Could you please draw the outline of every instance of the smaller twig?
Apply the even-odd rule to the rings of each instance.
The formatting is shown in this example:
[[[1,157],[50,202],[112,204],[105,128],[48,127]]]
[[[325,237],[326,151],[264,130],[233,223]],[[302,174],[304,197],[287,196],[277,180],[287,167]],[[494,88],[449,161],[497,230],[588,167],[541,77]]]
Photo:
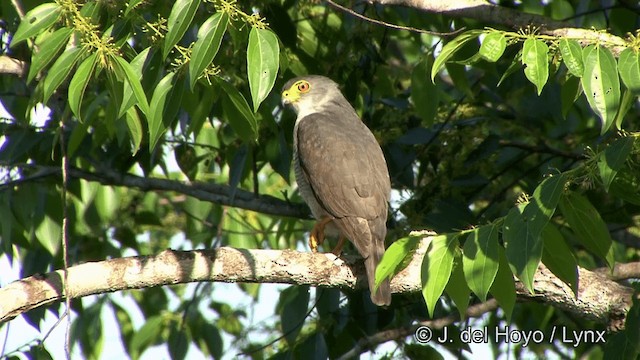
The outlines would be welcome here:
[[[465,30],[465,27],[451,32],[440,32],[430,31],[422,29],[411,27],[393,24],[379,20],[373,19],[365,16],[341,5],[336,3],[331,0],[325,0],[328,4],[340,10],[360,19],[374,24],[383,26],[389,28],[399,30],[404,30],[413,32],[422,33],[438,36],[450,36],[455,35]]]
[[[460,319],[458,312],[441,318],[421,322],[411,326],[388,330],[377,333],[371,336],[367,336],[359,340],[353,348],[337,359],[342,360],[355,358],[363,352],[379,344],[389,341],[404,338],[415,333],[418,328],[426,326],[433,330],[439,330]],[[470,306],[466,312],[466,317],[478,317],[485,313],[492,311],[498,308],[498,302],[494,299],[487,300],[487,302]]]
[[[68,214],[67,198],[69,166],[64,133],[65,129],[65,115],[63,115],[60,124],[60,135],[59,139],[62,161],[61,165],[62,183],[62,230],[63,263],[64,273],[64,294],[68,317],[67,317],[64,349],[67,359],[71,359],[71,328],[72,324],[71,315],[71,300],[68,277],[69,261],[68,249],[69,245]]]
[[[512,147],[530,151],[536,153],[546,153],[563,157],[571,159],[579,160],[583,160],[589,158],[584,154],[580,154],[564,151],[557,149],[552,148],[547,145],[543,143],[537,146],[520,142],[516,142],[504,140],[500,140],[499,143],[501,146],[508,147]]]
[[[17,0],[11,0],[12,3],[17,13],[21,19],[24,18],[25,13],[22,4]]]

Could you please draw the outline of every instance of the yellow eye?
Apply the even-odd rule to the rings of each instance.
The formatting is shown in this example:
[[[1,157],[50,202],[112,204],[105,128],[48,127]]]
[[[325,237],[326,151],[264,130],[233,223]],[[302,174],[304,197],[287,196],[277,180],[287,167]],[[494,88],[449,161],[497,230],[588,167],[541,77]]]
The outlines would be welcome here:
[[[297,84],[297,88],[301,93],[305,93],[309,91],[310,90],[310,86],[308,82],[304,81],[301,81],[301,82]]]

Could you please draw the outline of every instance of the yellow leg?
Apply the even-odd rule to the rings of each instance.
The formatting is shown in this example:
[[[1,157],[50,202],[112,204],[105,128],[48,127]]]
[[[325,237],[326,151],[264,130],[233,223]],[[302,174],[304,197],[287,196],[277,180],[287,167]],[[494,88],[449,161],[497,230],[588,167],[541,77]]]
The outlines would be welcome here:
[[[340,256],[343,247],[345,243],[346,238],[342,235],[340,235],[338,242],[334,249],[332,251],[333,254],[337,256]]]
[[[330,218],[324,218],[316,223],[311,231],[309,241],[309,245],[312,251],[313,252],[317,252],[318,246],[322,245],[325,236],[324,233],[324,229],[327,224],[333,220]]]

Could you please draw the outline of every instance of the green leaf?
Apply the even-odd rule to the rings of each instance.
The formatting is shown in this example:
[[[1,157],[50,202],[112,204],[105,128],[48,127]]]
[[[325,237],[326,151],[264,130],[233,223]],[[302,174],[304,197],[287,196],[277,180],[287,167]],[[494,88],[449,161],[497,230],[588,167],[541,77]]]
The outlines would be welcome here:
[[[617,173],[625,163],[629,155],[633,149],[634,141],[634,137],[629,136],[618,139],[607,147],[598,157],[598,166],[601,178],[606,191],[608,192],[611,185]]]
[[[299,334],[305,319],[307,315],[310,295],[309,290],[309,286],[291,286],[281,292],[278,303],[276,307],[276,312],[280,315],[281,321],[282,331],[287,342],[292,347],[295,343],[295,341]]]
[[[599,116],[602,121],[601,134],[603,134],[610,128],[614,121],[620,102],[620,88],[619,79],[616,61],[611,53],[606,47],[590,45],[583,49],[583,58],[585,66],[584,76],[582,78],[582,85],[589,104],[593,111]]]
[[[82,101],[86,87],[92,76],[97,63],[97,53],[94,53],[84,60],[79,66],[69,85],[68,94],[68,102],[72,111],[79,120],[81,119],[81,109]]]
[[[196,42],[194,43],[191,57],[189,65],[190,88],[193,89],[199,76],[213,60],[219,50],[223,36],[227,28],[228,20],[228,14],[225,12],[218,12],[206,20],[199,29]]]
[[[640,329],[640,302],[635,295],[632,300],[632,305],[626,315],[624,330],[608,336],[606,343],[604,346],[604,352],[603,359],[637,360],[640,356],[640,331],[637,330]]]
[[[162,330],[165,328],[163,326],[164,320],[162,316],[157,315],[148,318],[142,327],[134,333],[133,337],[130,344],[131,354],[132,358],[138,358],[139,356],[146,348],[160,340]]]
[[[218,79],[218,83],[222,89],[225,96],[223,96],[222,101],[223,108],[226,116],[226,120],[230,125],[238,136],[246,142],[255,142],[257,139],[257,121],[246,100],[242,94],[234,87],[222,79]]]
[[[204,343],[205,347],[204,348],[201,344],[200,349],[205,349],[209,352],[204,355],[211,355],[213,359],[218,359],[222,358],[223,351],[224,347],[224,343],[222,337],[218,328],[212,324],[204,321],[202,325],[201,331],[199,331],[197,335]],[[196,336],[195,331],[193,336]]]
[[[565,120],[569,111],[582,92],[580,86],[580,79],[574,76],[570,76],[561,87],[560,92],[561,90],[561,107],[562,115]]]
[[[576,297],[578,288],[578,273],[577,262],[574,256],[557,227],[550,223],[544,228],[542,236],[544,240],[544,244],[542,257],[542,261],[552,273],[572,288]]]
[[[12,38],[11,47],[15,47],[14,46],[30,37],[34,36],[52,26],[59,19],[62,10],[60,5],[56,3],[46,3],[38,6],[26,13]]]
[[[125,15],[126,16],[140,4],[144,2],[146,0],[129,0],[126,6]]]
[[[478,297],[482,302],[486,301],[486,297],[493,283],[499,268],[498,236],[499,230],[498,226],[494,225],[486,225],[473,230],[466,240],[463,247],[463,264],[464,276],[469,287]]]
[[[469,288],[465,279],[465,275],[463,271],[463,266],[459,252],[456,257],[451,275],[445,288],[446,292],[456,305],[461,319],[465,319],[470,297],[471,291]]]
[[[154,90],[151,101],[150,108],[153,110],[148,114],[149,132],[149,151],[153,151],[158,141],[168,126],[165,122],[163,118],[167,96],[169,92],[174,85],[173,80],[175,73],[171,72],[160,81]]]
[[[516,292],[514,279],[507,259],[503,248],[499,247],[499,267],[494,281],[490,289],[490,292],[498,302],[503,310],[507,319],[507,322],[511,322],[511,317],[516,301]]]
[[[563,61],[570,73],[575,76],[579,78],[583,76],[584,71],[584,67],[582,55],[582,49],[580,45],[577,41],[563,38],[559,41],[559,46],[562,56]]]
[[[432,82],[435,82],[435,77],[448,60],[468,42],[477,38],[477,37],[484,32],[481,30],[471,30],[463,33],[445,45],[443,47],[440,53],[434,62],[431,72],[431,78]]]
[[[540,95],[548,79],[549,73],[548,53],[549,49],[545,42],[532,38],[528,38],[523,45],[523,51],[522,60],[525,67],[524,72],[528,80],[536,86],[538,95]]]
[[[539,184],[534,191],[533,196],[533,200],[537,207],[544,217],[545,222],[544,225],[550,220],[553,215],[562,195],[566,181],[566,176],[563,174],[548,177]],[[530,210],[525,209],[525,214],[528,214]]]
[[[126,81],[129,85],[133,91],[138,107],[145,115],[149,116],[150,109],[149,104],[139,79],[139,75],[135,72],[131,65],[123,58],[119,56],[113,56],[112,58],[117,69],[116,71],[119,71],[123,73]],[[121,109],[124,109],[124,105]]]
[[[434,60],[430,58],[421,61],[413,68],[411,79],[411,98],[413,106],[425,125],[431,125],[434,123],[439,103],[439,92],[437,86],[432,82],[427,80],[430,67]]]
[[[543,222],[543,218],[538,211],[533,211],[528,214],[525,211],[528,205],[535,204],[531,202],[525,206],[521,206],[511,209],[504,220],[503,237],[505,243],[506,253],[512,272],[518,276],[529,292],[533,293],[533,279],[542,256],[543,240],[540,236],[546,222]]]
[[[135,108],[130,108],[126,113],[125,122],[126,120],[127,127],[132,143],[133,147],[132,152],[132,156],[136,154],[140,147],[143,137],[143,133],[142,122]]]
[[[640,54],[630,47],[621,52],[618,61],[618,70],[623,83],[629,90],[635,94],[640,93]]]
[[[46,104],[53,93],[66,79],[78,60],[84,53],[80,48],[73,48],[65,51],[54,63],[49,70],[43,81],[43,103]]]
[[[73,30],[69,28],[63,27],[43,39],[39,44],[38,52],[33,55],[32,60],[27,79],[28,83],[32,81],[36,75],[56,57],[60,51],[66,44]]]
[[[51,255],[56,255],[60,247],[61,243],[61,224],[57,221],[49,216],[48,214],[44,214],[44,218],[42,220],[38,225],[35,230],[35,234],[38,241]]]
[[[231,199],[233,199],[238,186],[246,173],[248,157],[249,157],[249,148],[246,144],[242,144],[235,153],[229,163],[229,186],[232,190],[230,195]]]
[[[401,263],[402,265],[406,258],[413,254],[422,237],[412,236],[408,236],[394,241],[385,251],[381,260],[376,269],[375,276],[376,289],[379,284],[385,279],[391,277],[399,272],[402,268]]]
[[[453,264],[455,250],[458,245],[458,235],[454,234],[438,235],[433,238],[424,257],[421,268],[421,275],[422,293],[426,303],[429,314],[433,318],[435,306],[439,299],[451,275]]]
[[[621,129],[622,122],[628,112],[634,104],[637,97],[636,95],[633,95],[631,91],[627,89],[623,89],[621,102],[618,111],[614,120],[615,129]]]
[[[586,249],[605,260],[610,268],[614,266],[614,261],[612,251],[612,240],[606,225],[597,211],[586,197],[574,192],[570,192],[564,196],[560,202],[560,208],[566,220],[570,227],[576,235],[576,240],[584,245]]]
[[[175,46],[185,33],[190,25],[200,4],[200,0],[177,0],[173,6],[167,22],[168,30],[164,40],[163,54],[163,58],[166,58],[171,49]]]
[[[512,270],[522,281],[529,291],[533,293],[533,279],[542,255],[543,245],[543,240],[541,236],[543,230],[553,215],[562,195],[567,178],[562,174],[546,178],[535,190],[529,204],[519,206],[511,210],[507,215],[504,222],[503,238],[505,242],[506,255]]]
[[[90,116],[87,120],[81,122],[76,126],[72,130],[67,142],[67,157],[72,158],[75,153],[80,146],[84,138],[86,137],[88,128],[90,127],[93,122],[95,118]]]
[[[257,112],[260,105],[274,86],[279,67],[279,45],[277,36],[270,30],[253,27],[250,33],[247,51],[247,67],[248,77],[252,98],[254,112]]]
[[[624,169],[618,173],[610,188],[610,194],[632,204],[640,206],[640,180],[635,172],[629,171],[628,169]]]
[[[179,321],[174,321],[171,325],[169,332],[169,337],[167,342],[167,346],[170,356],[171,360],[182,360],[186,358],[187,353],[191,340],[188,336],[188,332],[184,330],[181,326]]]
[[[486,60],[490,62],[495,62],[500,59],[504,52],[506,48],[506,39],[503,33],[499,32],[493,32],[484,37],[481,46],[479,50],[479,54]]]
[[[123,71],[122,76],[124,77],[120,80],[124,81],[123,96],[124,101],[122,103],[118,112],[118,118],[122,117],[130,108],[136,104],[137,100],[132,87],[126,80],[126,76]],[[141,80],[144,69],[148,61],[152,58],[151,47],[148,47],[142,51],[131,61],[130,65],[134,73],[137,74],[137,79]]]
[[[509,66],[505,71],[498,82],[497,86],[500,86],[503,81],[508,77],[520,69],[522,62],[522,50],[520,50],[514,57],[510,65]]]

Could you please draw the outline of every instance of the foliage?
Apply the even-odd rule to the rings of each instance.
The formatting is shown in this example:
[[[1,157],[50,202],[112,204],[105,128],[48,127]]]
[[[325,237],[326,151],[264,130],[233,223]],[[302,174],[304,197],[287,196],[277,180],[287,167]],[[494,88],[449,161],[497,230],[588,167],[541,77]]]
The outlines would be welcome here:
[[[432,238],[422,264],[423,296],[397,295],[388,309],[375,308],[362,293],[294,286],[283,291],[273,306],[280,319],[276,328],[251,328],[245,320],[245,310],[210,296],[213,285],[198,286],[192,295],[182,287],[142,290],[121,295],[134,301],[146,320],[134,330],[131,311],[106,293],[91,303],[74,301],[73,343],[87,359],[100,356],[105,335],[98,323],[102,308],[114,310],[124,348],[135,359],[153,345],[165,343],[172,358],[184,358],[189,347],[217,359],[231,348],[257,358],[306,354],[335,358],[350,350],[365,335],[455,313],[463,315],[468,306],[494,296],[501,308],[472,324],[513,325],[520,329],[599,329],[603,326],[539,304],[516,303],[514,275],[533,293],[533,275],[541,262],[576,291],[578,266],[592,268],[639,260],[637,239],[640,204],[640,144],[637,131],[637,96],[640,89],[640,40],[631,34],[638,9],[620,7],[608,12],[594,8],[577,14],[578,2],[559,0],[546,4],[525,0],[516,9],[560,19],[579,17],[583,28],[609,29],[611,34],[628,37],[619,41],[550,36],[531,28],[517,31],[468,19],[456,19],[454,27],[467,29],[452,37],[396,30],[362,21],[319,3],[287,1],[237,2],[224,0],[134,1],[125,2],[60,0],[44,3],[23,1],[28,11],[21,22],[10,1],[0,4],[12,38],[3,45],[3,54],[31,63],[27,78],[1,77],[2,103],[11,116],[0,123],[4,140],[0,153],[4,179],[0,194],[0,229],[4,256],[20,265],[22,277],[62,267],[61,228],[67,207],[70,263],[158,252],[170,246],[185,248],[220,247],[297,249],[312,222],[272,215],[204,201],[174,192],[158,192],[109,184],[108,174],[134,173],[144,176],[225,184],[232,200],[238,190],[247,190],[299,204],[301,200],[291,183],[290,150],[294,116],[279,105],[279,86],[292,77],[313,72],[334,78],[383,146],[395,192],[387,250],[376,275],[378,281],[399,271],[419,241],[409,231],[428,228],[441,234]],[[451,19],[439,14],[420,14],[412,10],[371,6],[361,11],[393,23],[442,32],[451,30]],[[570,353],[576,357],[620,349],[584,342],[574,348],[549,343],[508,348],[515,356]],[[95,174],[95,178],[72,177],[63,192],[59,175],[65,158],[70,168]],[[433,350],[401,337],[397,348],[407,356]],[[629,344],[639,335],[636,327],[631,327],[614,341]],[[33,311],[22,315],[37,329],[45,311]],[[45,124],[37,124],[35,113],[42,103],[50,110]],[[238,286],[257,302],[259,284]],[[249,341],[253,333],[264,333],[275,343]],[[459,356],[467,345],[457,342],[447,349]],[[26,346],[22,353],[46,352],[42,346]],[[626,322],[637,324],[637,305]],[[503,344],[493,343],[493,351],[504,350]],[[233,339],[233,343],[224,342],[221,333]]]

